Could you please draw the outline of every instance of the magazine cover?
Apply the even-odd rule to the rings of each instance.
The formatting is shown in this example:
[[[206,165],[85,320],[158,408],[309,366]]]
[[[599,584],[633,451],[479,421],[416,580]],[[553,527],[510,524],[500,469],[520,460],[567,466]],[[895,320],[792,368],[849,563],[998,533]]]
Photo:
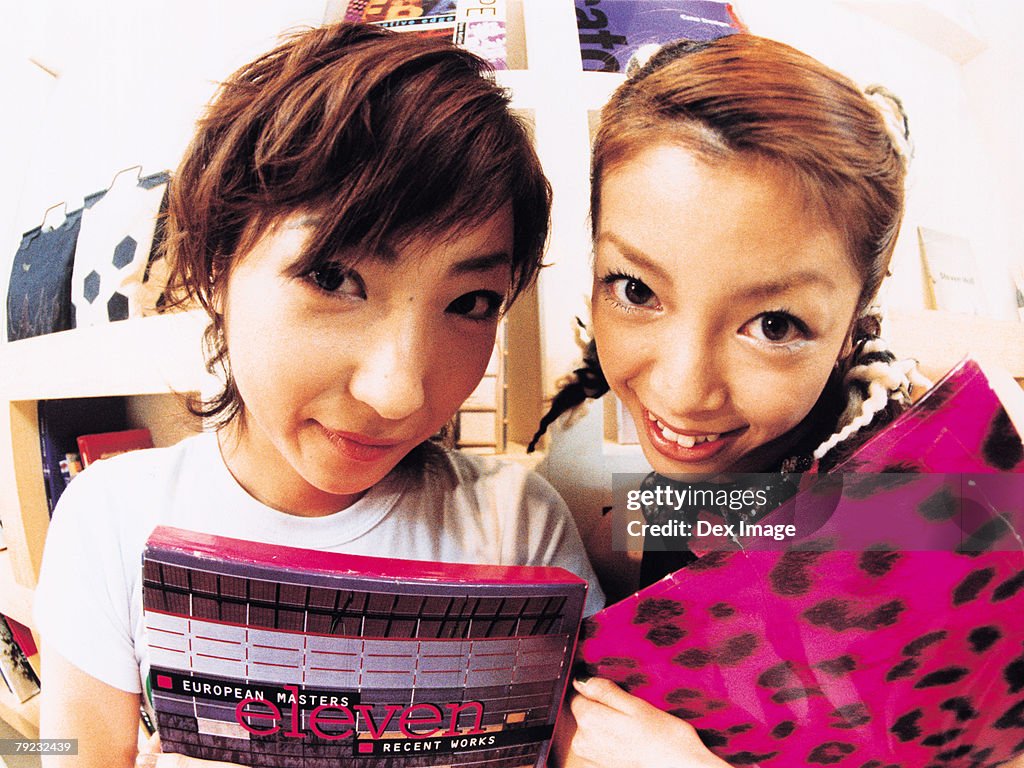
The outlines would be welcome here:
[[[434,765],[543,767],[566,684],[585,597],[586,582],[559,568],[458,565],[353,556],[254,543],[160,527],[151,535],[143,558],[145,619],[152,661],[149,684],[163,749],[196,757],[252,765],[299,766],[343,765],[365,768]]]
[[[396,31],[449,39],[459,46],[474,53],[487,61],[497,70],[508,69],[507,48],[507,9],[505,0],[353,0],[346,9],[345,20],[373,23]]]
[[[662,44],[676,39],[711,40],[745,30],[730,4],[713,0],[673,0],[669,3],[658,0],[575,0],[579,38],[584,70],[615,72],[625,72],[629,59],[639,47],[649,44]]]
[[[916,404],[827,475],[805,475],[801,490],[759,521],[755,531],[698,540],[695,562],[593,617],[585,623],[578,658],[587,673],[611,678],[635,695],[694,724],[705,744],[731,765],[785,766],[806,765],[867,766],[996,765],[1024,751],[1024,549],[1021,539],[1023,454],[1020,438],[981,369],[969,360],[950,373]],[[787,527],[797,535],[785,544],[763,533]]]

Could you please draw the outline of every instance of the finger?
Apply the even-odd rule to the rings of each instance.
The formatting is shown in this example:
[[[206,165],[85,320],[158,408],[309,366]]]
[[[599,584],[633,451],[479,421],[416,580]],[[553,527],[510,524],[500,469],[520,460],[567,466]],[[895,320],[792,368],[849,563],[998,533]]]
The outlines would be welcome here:
[[[140,748],[140,754],[159,754],[162,750],[160,740],[159,733],[153,733]]]
[[[590,700],[600,703],[618,712],[629,715],[638,715],[651,705],[621,689],[617,684],[605,678],[595,677],[593,678],[574,678],[573,685],[576,691]]]

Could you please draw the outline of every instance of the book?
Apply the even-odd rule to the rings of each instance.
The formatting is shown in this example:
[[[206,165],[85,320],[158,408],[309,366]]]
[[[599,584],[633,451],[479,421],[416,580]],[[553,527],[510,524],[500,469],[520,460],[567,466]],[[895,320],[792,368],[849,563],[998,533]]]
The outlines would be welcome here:
[[[971,314],[980,314],[981,303],[975,259],[970,243],[967,239],[953,234],[925,227],[918,227],[919,244],[930,294],[928,299],[934,309]]]
[[[771,547],[740,536],[723,546],[704,543],[693,563],[588,619],[582,631],[577,660],[588,673],[611,678],[637,696],[692,723],[707,746],[728,763],[760,766],[827,765],[857,768],[867,765],[999,764],[1024,750],[1024,547],[1020,539],[1024,494],[1024,445],[994,383],[976,363],[966,360],[943,378],[919,402],[870,439],[829,474],[804,476],[809,484],[757,522],[804,525],[823,509],[827,512],[796,545]],[[829,498],[828,486],[843,490]]]
[[[612,72],[626,72],[628,62],[637,49],[648,44],[663,44],[680,39],[703,41],[714,39],[746,30],[730,3],[712,0],[575,0],[579,40],[584,70]]]
[[[16,641],[12,633],[6,617],[0,615],[0,678],[17,703],[23,703],[39,692],[39,680],[32,668],[25,653]]]
[[[67,485],[61,469],[61,462],[67,460],[67,453],[78,452],[77,441],[78,435],[124,429],[127,424],[127,413],[124,399],[117,397],[98,397],[38,401],[37,408],[41,456],[41,467],[50,515]]]
[[[346,555],[249,542],[159,526],[148,539],[143,558],[143,599],[151,662],[149,683],[163,749],[196,757],[253,765],[327,766],[341,764],[363,768],[424,765],[481,766],[543,766],[567,680],[586,591],[586,582],[561,569],[433,563]]]
[[[38,653],[38,649],[30,629],[26,626],[9,617],[5,616],[2,618],[7,622],[12,638],[22,651],[26,657],[30,657],[34,656]]]
[[[131,451],[155,447],[149,429],[141,428],[135,429],[81,435],[76,438],[83,468],[96,461]]]
[[[477,55],[485,60],[496,70],[509,70],[508,56],[507,9],[507,0],[457,0],[456,25],[452,39],[455,44]]]

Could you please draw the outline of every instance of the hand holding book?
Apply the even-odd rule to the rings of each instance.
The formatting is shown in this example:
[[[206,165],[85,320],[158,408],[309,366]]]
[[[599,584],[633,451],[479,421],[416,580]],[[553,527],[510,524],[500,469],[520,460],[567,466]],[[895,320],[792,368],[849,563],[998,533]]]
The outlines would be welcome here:
[[[555,737],[556,763],[564,768],[581,768],[585,766],[613,765],[619,768],[678,768],[685,765],[694,768],[728,768],[727,764],[713,754],[705,747],[693,726],[629,694],[607,679],[579,677],[572,683],[575,692],[562,716],[567,724],[575,724],[575,732],[568,743],[560,742],[557,732]],[[565,727],[560,721],[559,730]]]

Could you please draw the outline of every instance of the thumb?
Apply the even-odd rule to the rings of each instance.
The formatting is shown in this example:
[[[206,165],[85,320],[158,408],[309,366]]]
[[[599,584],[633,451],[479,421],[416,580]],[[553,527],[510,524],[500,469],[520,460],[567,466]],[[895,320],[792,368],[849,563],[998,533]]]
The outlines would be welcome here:
[[[605,678],[596,677],[590,678],[578,677],[573,679],[573,687],[581,695],[626,715],[635,715],[650,705],[622,689],[614,682]]]

